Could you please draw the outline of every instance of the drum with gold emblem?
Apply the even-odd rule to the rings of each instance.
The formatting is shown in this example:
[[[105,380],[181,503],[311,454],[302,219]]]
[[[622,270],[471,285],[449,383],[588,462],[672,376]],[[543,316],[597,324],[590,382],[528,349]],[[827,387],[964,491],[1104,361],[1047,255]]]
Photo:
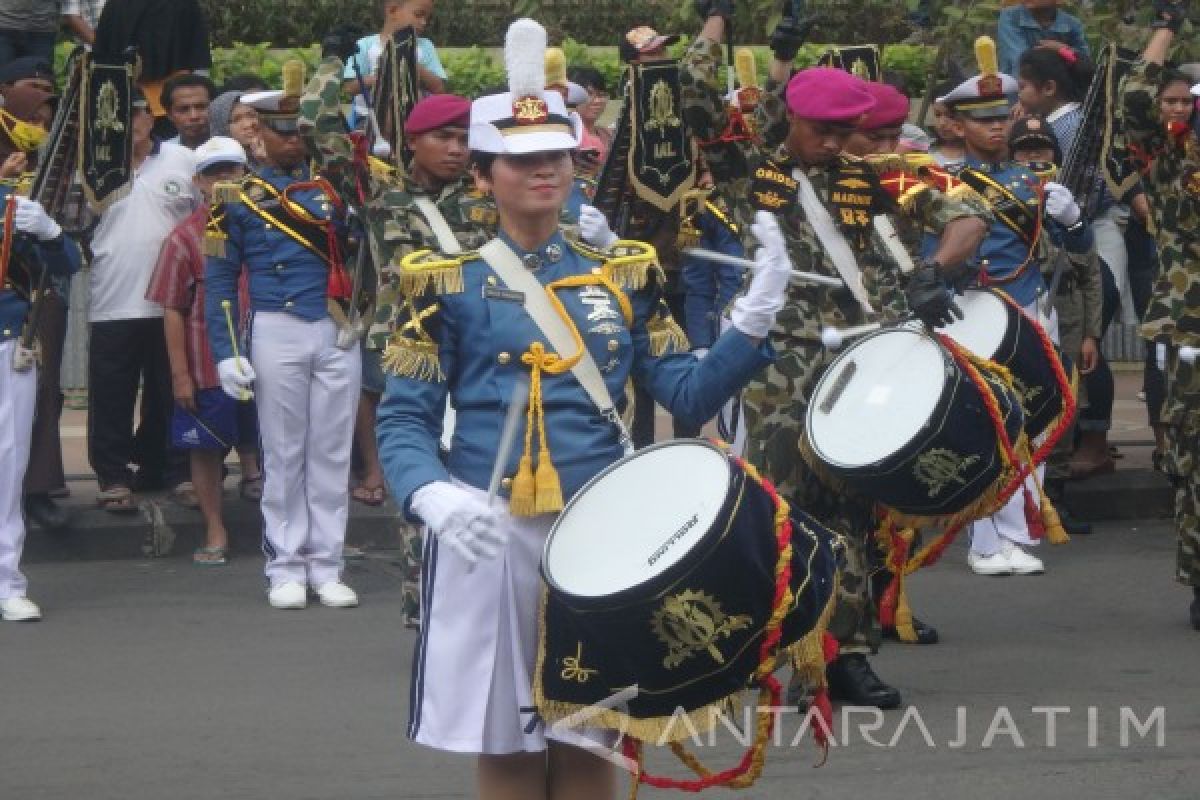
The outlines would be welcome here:
[[[710,727],[698,712],[720,705],[752,684],[761,667],[790,649],[795,657],[805,647],[820,671],[820,636],[831,601],[841,548],[838,536],[804,513],[791,510],[753,470],[720,448],[702,440],[675,440],[647,448],[612,465],[582,488],[564,510],[546,540],[541,569],[546,584],[535,694],[543,717],[553,720],[584,711],[586,725],[618,728],[646,740],[663,735],[672,739],[672,723],[681,710],[691,715],[696,728]],[[674,735],[687,736],[688,726],[675,726]],[[621,704],[614,708],[612,696],[624,690]]]
[[[951,517],[985,504],[1012,478],[1012,459],[1002,441],[1019,442],[1024,417],[1018,396],[996,373],[975,365],[917,324],[879,331],[856,342],[832,362],[817,384],[806,413],[805,457],[816,469],[859,494],[901,514],[920,519]],[[994,509],[980,509],[984,515]]]

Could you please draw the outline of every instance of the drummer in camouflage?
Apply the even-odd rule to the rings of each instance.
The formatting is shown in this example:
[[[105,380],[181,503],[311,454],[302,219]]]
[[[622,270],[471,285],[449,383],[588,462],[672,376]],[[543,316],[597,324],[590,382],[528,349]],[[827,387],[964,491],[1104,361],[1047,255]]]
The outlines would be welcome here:
[[[1124,85],[1119,112],[1132,151],[1141,156],[1143,177],[1152,208],[1162,268],[1143,320],[1142,335],[1158,344],[1160,367],[1165,365],[1167,392],[1161,419],[1167,430],[1166,471],[1175,484],[1175,518],[1178,537],[1176,578],[1193,589],[1194,596],[1190,607],[1190,623],[1200,631],[1200,417],[1200,367],[1181,356],[1182,349],[1200,347],[1200,253],[1200,142],[1193,127],[1193,98],[1180,90],[1185,77],[1164,67],[1165,57],[1186,16],[1186,3],[1155,2],[1156,20],[1149,44]],[[1200,86],[1191,88],[1193,94],[1200,92]]]
[[[741,228],[761,210],[777,219],[794,268],[843,279],[844,289],[794,283],[773,331],[773,340],[782,345],[780,358],[744,394],[749,459],[775,482],[787,500],[848,537],[847,562],[830,631],[839,639],[841,654],[828,671],[833,696],[853,704],[891,708],[901,704],[900,692],[880,681],[866,658],[879,647],[880,631],[870,592],[869,540],[874,528],[873,503],[824,485],[800,456],[800,445],[808,401],[819,377],[834,357],[819,341],[822,327],[846,327],[878,319],[882,309],[896,306],[896,300],[879,292],[873,297],[862,284],[876,251],[870,244],[871,220],[875,213],[901,213],[939,237],[938,249],[908,280],[901,302],[932,326],[952,320],[952,292],[945,286],[981,242],[987,226],[980,211],[932,190],[918,192],[901,206],[880,187],[878,174],[863,160],[841,155],[848,137],[877,103],[860,79],[834,68],[809,69],[788,77],[805,32],[786,20],[772,39],[771,83],[758,104],[755,128],[766,142],[783,142],[781,147],[768,147],[754,141],[722,142],[728,119],[717,76],[727,19],[733,14],[731,0],[703,0],[696,5],[705,26],[683,60],[683,116],[700,141],[712,142],[705,154]],[[899,280],[878,280],[872,284],[901,291]]]

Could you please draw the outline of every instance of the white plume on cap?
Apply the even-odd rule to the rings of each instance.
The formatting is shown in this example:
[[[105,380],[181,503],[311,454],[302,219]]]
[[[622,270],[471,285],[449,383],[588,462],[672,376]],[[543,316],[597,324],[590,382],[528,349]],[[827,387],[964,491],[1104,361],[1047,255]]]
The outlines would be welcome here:
[[[544,55],[547,45],[547,34],[543,26],[528,17],[513,21],[506,34],[504,54],[510,92],[514,98],[528,96],[542,97],[545,89],[545,78]]]

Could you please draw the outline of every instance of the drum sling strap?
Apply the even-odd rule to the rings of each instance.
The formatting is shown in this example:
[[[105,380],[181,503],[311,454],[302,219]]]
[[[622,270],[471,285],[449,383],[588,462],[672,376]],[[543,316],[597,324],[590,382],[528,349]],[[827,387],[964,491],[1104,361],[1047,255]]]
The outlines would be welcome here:
[[[557,353],[564,354],[574,352],[575,341],[564,320],[553,307],[542,284],[526,268],[515,252],[501,239],[493,239],[477,251],[508,288],[523,293],[525,300],[524,308]],[[633,452],[632,439],[617,410],[601,374],[588,350],[583,348],[581,357],[570,370],[604,418],[616,428],[622,448],[627,454]]]
[[[418,195],[413,197],[414,203],[431,228],[437,240],[440,252],[450,255],[455,255],[462,252],[462,248],[451,228],[433,200],[428,197]]]

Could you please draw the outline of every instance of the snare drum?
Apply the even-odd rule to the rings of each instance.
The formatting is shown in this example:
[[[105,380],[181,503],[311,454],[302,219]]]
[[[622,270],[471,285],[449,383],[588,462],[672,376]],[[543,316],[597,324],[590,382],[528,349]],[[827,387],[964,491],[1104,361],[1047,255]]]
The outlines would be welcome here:
[[[551,720],[588,708],[589,725],[621,727],[636,734],[656,722],[667,738],[688,737],[688,725],[671,724],[678,708],[691,712],[717,704],[747,688],[759,663],[764,630],[772,613],[779,548],[775,522],[776,504],[765,488],[722,450],[702,440],[676,440],[649,447],[614,464],[583,487],[564,509],[545,542],[541,568],[547,587],[534,695],[544,718]],[[796,596],[783,622],[781,647],[794,643],[816,627],[830,600],[841,547],[837,536],[808,516],[792,512],[791,587]],[[638,687],[626,710],[594,715],[595,707],[623,688]]]
[[[970,508],[1004,477],[1004,463],[998,448],[998,436],[979,389],[940,343],[921,329],[904,327],[884,330],[859,340],[831,363],[816,386],[806,414],[806,442],[810,461],[861,495],[912,517],[939,517],[954,515]],[[984,374],[996,398],[1010,439],[1015,442],[1022,429],[1023,414],[1016,394],[994,377]]]
[[[1031,440],[1042,434],[1064,411],[1064,399],[1053,365],[1048,358],[1043,342],[1044,332],[1038,323],[1014,304],[1003,299],[996,289],[969,289],[957,300],[965,319],[956,320],[941,331],[978,356],[991,360],[1009,369],[1021,399],[1025,417],[1024,429]]]

